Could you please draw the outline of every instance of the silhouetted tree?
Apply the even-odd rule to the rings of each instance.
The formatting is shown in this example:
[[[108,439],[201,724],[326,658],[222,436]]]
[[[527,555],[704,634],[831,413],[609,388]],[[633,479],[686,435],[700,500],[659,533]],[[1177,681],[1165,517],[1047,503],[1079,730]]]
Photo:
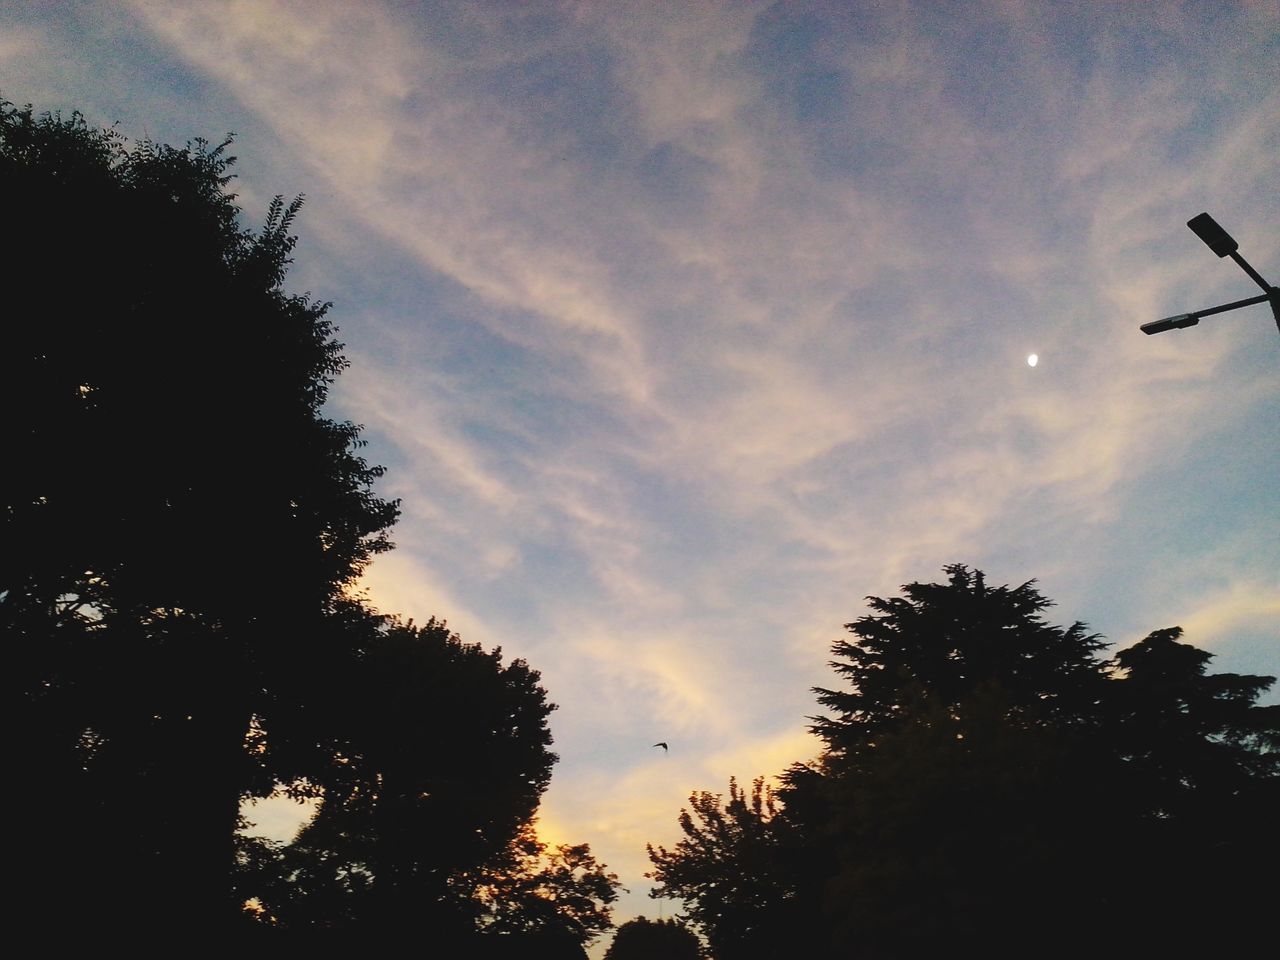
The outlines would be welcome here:
[[[18,415],[11,431],[12,468],[0,474],[0,619],[19,690],[13,770],[23,787],[14,854],[21,917],[49,929],[64,916],[99,934],[213,934],[249,914],[258,933],[289,930],[296,948],[307,930],[428,930],[438,945],[469,936],[477,924],[512,932],[502,944],[537,940],[570,957],[607,924],[616,881],[582,844],[548,851],[526,835],[553,765],[545,693],[529,665],[464,644],[439,621],[418,628],[371,612],[348,590],[369,560],[383,549],[399,508],[371,491],[381,470],[358,457],[359,429],[323,416],[327,388],[345,364],[322,304],[283,291],[300,201],[273,200],[260,232],[243,229],[230,184],[228,146],[128,144],[114,131],[0,102],[0,192],[10,283],[6,350],[0,351],[0,401]],[[314,819],[289,846],[237,835],[240,802],[279,789],[322,799]]]
[[[847,690],[817,689],[818,700],[836,716],[814,718],[814,730],[827,742],[820,778],[790,773],[785,796],[816,788],[818,795],[807,802],[826,807],[824,824],[810,833],[822,839],[837,859],[824,888],[826,927],[833,946],[858,949],[867,957],[919,956],[954,944],[1017,944],[1034,931],[1058,927],[1062,908],[1086,890],[1098,844],[1089,812],[1106,810],[1116,768],[1103,744],[1102,702],[1108,687],[1106,664],[1095,655],[1105,645],[1079,622],[1065,628],[1046,623],[1040,614],[1052,604],[1029,584],[991,587],[981,572],[955,565],[946,568],[946,584],[905,584],[902,598],[867,598],[873,612],[845,626],[852,637],[833,644],[834,670],[851,685]]]
[[[1190,945],[1231,951],[1263,935],[1273,886],[1259,882],[1249,863],[1276,856],[1280,708],[1254,704],[1274,678],[1205,673],[1209,655],[1177,641],[1178,628],[1159,631],[1108,661],[1097,656],[1103,644],[1078,623],[1066,628],[1047,624],[1040,615],[1050,604],[1032,585],[990,587],[981,573],[958,565],[946,568],[947,583],[905,585],[902,598],[868,598],[873,612],[848,625],[852,638],[834,644],[835,668],[851,689],[815,691],[834,715],[813,720],[827,747],[817,760],[786,771],[776,807],[752,810],[731,787],[730,805],[708,796],[695,810],[703,826],[680,817],[687,838],[672,851],[650,850],[662,893],[680,895],[712,944],[731,944],[732,956],[781,957],[802,948],[868,958],[911,958],[958,950],[998,956],[1187,950]],[[758,929],[792,931],[765,947],[734,943],[736,918],[746,911]],[[1231,922],[1223,924],[1199,896],[1204,875],[1230,897]],[[745,880],[735,871],[762,851],[767,864]],[[751,887],[754,878],[770,878],[767,888]],[[750,829],[723,828],[742,819]],[[804,902],[818,909],[797,915]]]
[[[181,149],[145,142],[130,146],[113,130],[92,130],[80,116],[41,115],[0,102],[0,205],[6,252],[6,343],[0,354],[0,405],[13,416],[0,488],[0,624],[19,691],[14,772],[24,787],[19,845],[14,856],[32,912],[77,913],[83,922],[206,925],[233,908],[229,880],[239,803],[293,775],[298,766],[270,732],[284,708],[305,698],[297,689],[349,655],[347,587],[386,540],[398,506],[371,493],[380,470],[358,457],[358,427],[323,416],[327,387],[345,365],[323,305],[285,292],[282,285],[294,242],[289,232],[301,202],[273,201],[261,231],[245,231],[228,185],[231,156],[200,139]]]
[[[605,960],[699,960],[702,954],[701,944],[695,934],[682,923],[676,920],[651,920],[640,916],[620,926],[611,945],[605,955]]]
[[[834,716],[814,718],[814,730],[826,741],[828,759],[855,766],[886,734],[912,723],[927,721],[949,722],[959,731],[965,721],[965,706],[978,701],[988,707],[1000,700],[1004,721],[1017,727],[1059,727],[1093,722],[1107,674],[1096,654],[1106,645],[1078,622],[1067,628],[1050,625],[1039,615],[1053,603],[1039,594],[1032,581],[1015,588],[987,586],[982,572],[951,564],[946,584],[904,584],[903,597],[866,599],[874,612],[846,625],[853,638],[838,640],[832,647],[834,671],[850,685],[844,690],[815,689],[820,704],[834,712]]]
[[[246,875],[242,896],[255,898],[269,920],[291,927],[376,928],[384,932],[411,927],[456,937],[475,930],[493,935],[534,935],[585,945],[611,926],[609,905],[616,899],[617,879],[595,860],[586,844],[549,848],[536,837],[532,821],[555,759],[546,719],[555,706],[547,702],[537,674],[521,659],[504,664],[500,653],[464,643],[439,620],[418,626],[382,620],[329,700],[314,699],[305,729],[333,750],[325,763],[313,766],[309,781],[323,797],[315,815],[292,844],[268,851],[264,872],[262,845],[250,844],[240,858]]]
[[[1256,700],[1275,681],[1272,677],[1205,672],[1213,655],[1181,642],[1182,628],[1174,627],[1153,632],[1137,644],[1116,654],[1110,663],[1113,674],[1125,682],[1115,685],[1110,700],[1119,751],[1130,763],[1153,799],[1144,805],[1159,810],[1164,818],[1195,816],[1201,807],[1227,802],[1253,784],[1275,778],[1280,771],[1280,705],[1256,706]]]
[[[1109,729],[1126,774],[1114,787],[1133,814],[1122,841],[1130,855],[1112,868],[1116,884],[1125,890],[1119,902],[1125,924],[1153,932],[1145,938],[1147,946],[1179,954],[1197,942],[1207,950],[1242,954],[1267,934],[1266,919],[1274,910],[1276,887],[1257,867],[1280,858],[1280,705],[1257,706],[1255,701],[1275,681],[1272,677],[1206,672],[1213,655],[1179,641],[1183,630],[1176,627],[1155,631],[1141,642],[1116,654],[1109,663],[1118,681],[1108,704],[1112,714]],[[1211,878],[1214,899],[1229,911],[1230,923],[1205,910],[1202,878]]]
[[[721,794],[698,792],[690,796],[690,808],[680,812],[679,823],[684,835],[673,850],[649,845],[647,850],[655,869],[648,875],[659,883],[650,896],[683,899],[691,920],[706,934],[711,951],[720,960],[772,956],[794,941],[810,910],[796,856],[797,848],[792,825],[781,819],[772,791],[760,777],[754,781],[749,795],[731,778],[727,802]]]
[[[617,898],[619,879],[596,860],[587,844],[561,844],[552,849],[538,838],[532,821],[522,826],[503,851],[480,868],[455,877],[450,883],[455,895],[465,896],[475,913],[477,928],[488,934],[561,934],[584,947],[612,927],[611,906]]]
[[[537,674],[522,659],[503,664],[500,649],[489,652],[464,643],[439,620],[421,626],[389,622],[378,631],[327,702],[316,699],[308,726],[335,749],[325,765],[313,768],[308,777],[324,796],[315,815],[285,855],[297,874],[292,904],[272,904],[272,911],[297,922],[332,924],[343,918],[391,924],[433,913],[443,922],[461,913],[449,880],[497,858],[534,814],[555,760],[546,719],[555,706],[547,702]],[[343,907],[336,910],[332,901],[346,897]]]

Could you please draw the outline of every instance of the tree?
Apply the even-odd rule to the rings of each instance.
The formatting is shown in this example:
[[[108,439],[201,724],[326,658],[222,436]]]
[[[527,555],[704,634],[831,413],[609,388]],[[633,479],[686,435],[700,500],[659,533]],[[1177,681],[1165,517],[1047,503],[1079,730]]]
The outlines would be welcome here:
[[[41,116],[0,101],[0,197],[10,238],[8,312],[33,303],[0,354],[0,400],[17,411],[10,453],[20,468],[0,473],[0,621],[20,691],[14,764],[24,806],[16,852],[22,915],[35,927],[72,915],[86,928],[128,936],[236,929],[250,901],[261,932],[349,929],[425,925],[438,937],[485,923],[569,932],[567,953],[606,925],[615,881],[581,844],[513,856],[512,845],[531,822],[554,763],[545,693],[528,664],[464,644],[435,619],[420,628],[374,612],[351,594],[358,574],[384,549],[399,507],[372,492],[382,470],[359,457],[359,427],[324,416],[327,389],[346,364],[322,304],[283,290],[300,200],[271,202],[261,231],[244,230],[230,185],[229,139],[216,147],[200,139],[178,149],[90,128],[79,114]],[[321,799],[320,810],[295,843],[282,846],[237,835],[240,803],[278,790]],[[456,878],[483,872],[490,889],[506,884],[526,905],[519,909],[452,888]]]
[[[1109,706],[1115,749],[1123,759],[1125,776],[1116,786],[1133,814],[1125,840],[1130,856],[1114,873],[1124,883],[1123,914],[1128,924],[1161,931],[1163,918],[1182,917],[1176,928],[1163,928],[1165,950],[1185,951],[1193,940],[1218,951],[1243,953],[1264,934],[1262,924],[1274,906],[1275,886],[1259,879],[1257,864],[1280,860],[1280,828],[1274,812],[1280,808],[1280,705],[1257,706],[1255,700],[1275,682],[1273,677],[1206,672],[1213,655],[1181,642],[1182,629],[1175,627],[1155,631],[1135,645],[1116,654],[1108,664],[1117,681]],[[1191,878],[1211,877],[1216,901],[1230,907],[1232,922],[1226,925],[1205,910],[1202,892]]]
[[[100,924],[148,922],[206,926],[230,909],[229,880],[239,803],[297,769],[271,730],[309,682],[353,653],[344,629],[354,605],[345,594],[369,559],[386,548],[398,507],[371,492],[382,470],[359,457],[359,428],[322,414],[328,386],[346,364],[322,304],[283,291],[294,240],[289,231],[302,202],[273,201],[261,231],[244,230],[230,184],[228,147],[197,140],[180,149],[146,142],[130,146],[113,130],[92,130],[81,116],[42,115],[0,102],[0,203],[5,211],[9,323],[0,368],[3,409],[22,412],[10,439],[10,469],[0,479],[0,621],[19,687],[17,778],[24,786],[24,843],[18,852],[32,911],[76,911]]]
[[[872,612],[845,626],[852,637],[833,644],[834,669],[851,688],[814,691],[835,716],[814,718],[814,729],[826,743],[821,779],[788,776],[789,795],[816,788],[808,802],[826,809],[819,833],[836,857],[824,889],[828,935],[835,947],[857,947],[868,957],[913,956],[941,949],[948,943],[1012,943],[1036,930],[1060,927],[1058,910],[1086,890],[1098,843],[1088,814],[1108,808],[1104,784],[1113,783],[1115,769],[1102,745],[1101,704],[1108,685],[1106,665],[1096,654],[1105,645],[1079,622],[1065,628],[1047,623],[1040,614],[1052,604],[1028,582],[1016,587],[990,586],[981,572],[952,564],[944,584],[904,584],[902,598],[867,598]]]
[[[1159,796],[1159,810],[1163,817],[1195,816],[1204,805],[1213,806],[1240,795],[1251,784],[1270,781],[1280,774],[1280,705],[1256,706],[1254,701],[1273,684],[1275,678],[1250,675],[1206,673],[1213,655],[1181,642],[1182,628],[1174,627],[1153,632],[1132,647],[1118,652],[1108,665],[1113,675],[1124,680],[1114,688],[1112,721],[1118,733],[1118,749],[1136,770],[1153,797]],[[1155,809],[1154,800],[1145,805]]]
[[[559,935],[585,947],[612,926],[611,906],[617,897],[619,879],[596,860],[587,844],[560,844],[553,849],[538,838],[532,821],[525,823],[500,854],[478,869],[456,877],[452,885],[474,908],[478,930],[495,935],[524,934]]]
[[[701,956],[701,944],[696,935],[678,920],[651,920],[640,916],[620,926],[611,945],[605,956],[605,960],[698,960]]]
[[[254,899],[269,921],[295,929],[312,927],[393,930],[424,927],[456,937],[472,932],[541,937],[585,945],[611,926],[610,905],[616,898],[617,878],[594,859],[587,844],[549,847],[537,838],[532,822],[555,760],[546,719],[554,708],[539,683],[539,674],[520,659],[503,664],[501,653],[465,643],[441,621],[432,620],[420,627],[383,618],[330,698],[313,700],[304,730],[333,752],[310,767],[309,781],[323,798],[314,817],[292,844],[264,852],[261,844],[249,844],[242,853],[242,900]]]
[[[902,598],[866,598],[873,612],[845,626],[854,637],[833,643],[833,670],[850,685],[848,690],[815,689],[819,703],[836,714],[813,718],[815,731],[826,741],[828,756],[855,765],[885,734],[928,718],[963,725],[968,704],[1002,702],[1003,719],[1012,725],[1050,727],[1091,722],[1107,674],[1096,654],[1106,645],[1078,622],[1066,628],[1047,624],[1039,614],[1053,603],[1039,594],[1032,581],[1017,587],[989,587],[982,572],[955,565],[946,567],[946,584],[904,584]]]
[[[797,846],[790,824],[780,818],[773,792],[760,777],[754,781],[749,795],[731,778],[727,803],[721,795],[700,791],[690,796],[690,808],[680,812],[679,823],[684,836],[672,850],[651,845],[646,848],[655,869],[648,875],[659,882],[650,896],[679,898],[685,902],[690,918],[706,936],[712,953],[720,960],[774,956],[795,940],[810,905],[796,860]]]
[[[1097,655],[1104,645],[1081,624],[1052,626],[1040,614],[1051,604],[1029,584],[990,587],[981,572],[955,564],[942,584],[907,583],[900,598],[868,598],[872,613],[846,625],[853,638],[834,643],[835,670],[851,687],[815,692],[834,714],[813,719],[825,747],[818,760],[788,769],[775,808],[753,811],[734,794],[722,813],[717,797],[694,808],[702,827],[681,813],[686,839],[673,851],[651,850],[656,876],[690,904],[690,914],[713,944],[731,939],[740,914],[760,928],[793,932],[751,955],[779,957],[803,947],[865,958],[912,958],[952,950],[1010,956],[1031,950],[1056,955],[1128,950],[1178,952],[1190,945],[1229,950],[1263,935],[1268,893],[1249,865],[1280,850],[1273,811],[1280,803],[1280,709],[1254,703],[1274,678],[1205,673],[1209,655],[1179,641],[1180,629],[1161,630],[1107,661]],[[1231,922],[1224,925],[1199,894],[1202,875],[1231,896]],[[814,903],[814,913],[796,917],[796,903]],[[724,829],[734,818],[746,819],[751,829]],[[765,867],[745,867],[762,850]],[[773,842],[762,846],[759,834],[766,825]],[[768,890],[752,886],[756,878],[771,878]]]
[[[450,881],[499,857],[535,812],[555,761],[546,720],[552,710],[536,672],[520,659],[503,664],[501,652],[463,643],[444,623],[433,619],[421,627],[386,620],[327,699],[315,698],[304,729],[333,752],[310,769],[309,780],[323,797],[315,815],[284,855],[293,876],[288,902],[268,904],[273,913],[293,923],[332,925],[342,920],[389,925],[434,912],[443,924],[464,914]]]

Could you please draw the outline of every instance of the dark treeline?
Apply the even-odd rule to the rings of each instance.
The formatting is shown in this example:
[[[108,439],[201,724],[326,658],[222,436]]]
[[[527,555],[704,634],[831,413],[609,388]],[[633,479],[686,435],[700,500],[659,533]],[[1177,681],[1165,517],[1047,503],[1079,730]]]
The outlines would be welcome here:
[[[102,937],[105,943],[230,935],[274,939],[413,931],[419,951],[482,931],[561,941],[570,957],[608,926],[618,883],[583,845],[546,849],[532,825],[553,765],[546,693],[529,665],[464,643],[440,621],[417,627],[367,609],[352,588],[369,560],[384,550],[399,507],[372,490],[382,471],[361,459],[359,427],[324,416],[325,393],[345,364],[324,304],[284,291],[299,201],[274,200],[261,230],[246,230],[230,187],[228,145],[129,143],[113,131],[0,103],[0,201],[5,239],[4,346],[0,353],[0,396],[11,430],[0,490],[0,625],[17,691],[10,757],[12,916],[44,937]],[[320,800],[317,814],[291,845],[250,839],[240,830],[242,802],[279,791]]]
[[[1099,656],[1105,644],[1082,625],[1052,626],[1040,615],[1051,604],[1030,584],[990,587],[981,572],[954,564],[943,583],[908,583],[899,598],[869,598],[872,612],[847,625],[850,636],[833,645],[834,669],[846,686],[815,691],[829,714],[812,719],[825,747],[816,761],[792,765],[775,791],[758,778],[748,789],[731,780],[728,795],[697,792],[679,818],[684,837],[671,849],[650,847],[657,896],[680,897],[718,960],[820,956],[891,960],[952,955],[998,957],[1238,956],[1273,939],[1280,841],[1280,707],[1255,704],[1275,678],[1207,672],[1211,655],[1180,641],[1180,628],[1161,629],[1107,660]]]

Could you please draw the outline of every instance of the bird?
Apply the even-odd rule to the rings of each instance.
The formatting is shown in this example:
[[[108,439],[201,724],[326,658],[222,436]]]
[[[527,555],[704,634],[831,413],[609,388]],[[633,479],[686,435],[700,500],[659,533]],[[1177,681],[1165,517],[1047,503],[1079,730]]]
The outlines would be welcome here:
[[[664,753],[669,752],[669,748],[667,742],[659,742],[652,745],[654,747],[661,747],[664,749]]]

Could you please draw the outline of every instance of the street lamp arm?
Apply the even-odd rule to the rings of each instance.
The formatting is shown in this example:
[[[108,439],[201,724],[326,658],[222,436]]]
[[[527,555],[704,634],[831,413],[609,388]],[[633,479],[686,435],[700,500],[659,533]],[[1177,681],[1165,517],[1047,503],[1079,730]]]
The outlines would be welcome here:
[[[1280,295],[1275,288],[1268,288],[1268,293],[1261,295],[1197,311],[1143,324],[1140,329],[1149,335],[1172,329],[1196,325],[1201,318],[1268,301],[1272,303],[1274,309]]]
[[[1270,300],[1272,296],[1268,287],[1269,292],[1265,294],[1193,312],[1193,314],[1197,319],[1264,302]]]
[[[1258,286],[1269,294],[1274,288],[1265,281],[1262,277],[1238,252],[1233,251],[1229,255],[1254,281]]]

